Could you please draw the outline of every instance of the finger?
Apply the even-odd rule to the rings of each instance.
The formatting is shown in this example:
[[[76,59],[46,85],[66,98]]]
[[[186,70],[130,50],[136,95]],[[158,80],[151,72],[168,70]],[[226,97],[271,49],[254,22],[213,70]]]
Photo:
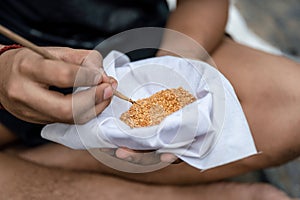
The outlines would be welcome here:
[[[70,48],[54,47],[48,47],[47,50],[52,54],[58,58],[58,59],[66,62],[93,68],[98,68],[102,67],[102,62],[103,60],[101,55],[98,51],[94,50],[74,49]]]
[[[88,86],[98,84],[101,80],[103,70],[91,69],[83,68],[76,64],[68,63],[58,60],[50,60],[42,58],[41,56],[35,53],[29,52],[31,51],[27,49],[23,49],[16,57],[17,62],[18,61],[17,65],[21,73],[26,74],[32,79],[48,85],[57,86],[57,87]],[[76,77],[78,80],[75,84]],[[27,54],[30,53],[30,56]]]
[[[102,101],[102,102],[98,104],[86,111],[81,112],[83,113],[77,112],[75,112],[74,117],[74,123],[77,124],[83,124],[96,117],[101,113],[102,113],[105,108],[109,105],[110,101],[108,100],[104,101]]]
[[[73,95],[73,108],[75,123],[77,123],[81,124],[86,122],[100,114],[109,104],[113,95],[113,89],[111,85],[106,83],[103,83],[95,87],[85,91],[82,91]]]
[[[74,116],[79,124],[84,123],[91,119],[101,112],[109,104],[112,94],[113,94],[113,90],[110,84],[104,83],[82,91],[72,94],[64,95],[58,92],[48,90],[37,85],[33,83],[24,85],[23,91],[26,91],[26,94],[22,95],[28,100],[25,100],[29,106],[36,109],[40,113],[48,116],[48,120],[52,120],[53,122],[74,123]]]
[[[132,161],[132,157],[136,154],[133,150],[125,148],[118,148],[115,153],[116,157],[120,159],[122,159],[128,161]]]
[[[109,78],[108,82],[112,85],[113,89],[116,90],[118,86],[118,84],[117,80],[112,77],[109,76],[108,78]],[[103,78],[103,82],[106,82],[104,80],[104,76]]]
[[[129,162],[142,165],[147,165],[156,164],[160,162],[160,159],[158,154],[154,151],[140,151],[132,150],[125,148],[120,148],[116,150],[115,154],[117,158],[128,161]]]
[[[102,82],[114,84],[115,85],[114,89],[118,88],[117,87],[117,81],[114,77],[110,76],[107,75],[105,71],[104,72],[102,76]]]
[[[68,48],[59,48],[60,55],[61,57],[64,61],[69,62],[73,59],[75,54],[78,55],[76,54],[80,55],[75,57],[78,58],[76,59],[81,58],[74,63],[76,63],[88,68],[98,69],[102,74],[102,81],[101,79],[98,81],[108,82],[109,82],[112,77],[108,77],[106,73],[104,72],[102,62],[103,64],[103,59],[101,54],[98,51],[94,50],[76,50]],[[55,50],[53,51],[57,53],[57,49],[55,48],[51,48]]]
[[[46,102],[43,103],[38,99],[31,98],[31,100],[25,104],[21,102],[18,102],[18,107],[7,107],[7,109],[17,117],[28,122],[36,123],[41,124],[47,124],[55,122],[74,123],[74,121],[79,124],[85,123],[99,114],[110,104],[110,100],[105,100],[95,106],[91,105],[91,108],[87,111],[83,110],[81,114],[74,114],[74,119],[73,116],[72,105],[68,106],[63,105],[62,107],[63,103],[59,104],[62,106],[56,106],[52,103]],[[49,99],[51,98],[46,98]]]
[[[161,162],[168,163],[177,164],[183,161],[179,159],[173,154],[169,153],[164,153],[160,155],[160,158]]]
[[[103,60],[102,56],[98,51],[94,50],[93,51],[89,51],[91,52],[87,55],[82,64],[85,67],[97,69],[101,71],[102,73],[102,80],[99,81],[106,82],[108,83],[110,79],[105,72],[103,68]],[[98,82],[100,83],[102,82]]]
[[[99,150],[104,153],[109,154],[107,155],[114,156],[115,154],[115,149],[111,148],[100,148]]]
[[[88,67],[98,69],[103,69],[103,64],[102,66],[103,60],[103,59],[101,55],[98,51],[94,50],[90,51],[89,53],[84,59],[82,63],[82,65]]]
[[[21,72],[28,75],[32,79],[38,82],[49,85],[64,88],[69,87],[88,86],[92,86],[102,82],[102,77],[103,71],[92,68],[81,67],[78,65],[67,63],[62,61],[50,60],[46,60],[40,59],[42,60],[36,60],[35,63],[26,63],[21,66],[20,67]],[[32,67],[33,64],[36,67]]]

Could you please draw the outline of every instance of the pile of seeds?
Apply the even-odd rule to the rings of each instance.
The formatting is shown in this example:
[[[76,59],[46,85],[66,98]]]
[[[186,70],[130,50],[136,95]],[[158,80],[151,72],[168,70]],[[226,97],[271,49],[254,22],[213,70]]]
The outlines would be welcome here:
[[[122,114],[120,118],[123,121],[132,128],[143,127],[150,126],[158,124],[166,117],[174,112],[175,112],[187,105],[195,101],[196,99],[195,97],[181,87],[175,89],[168,89],[160,91],[156,93],[148,98],[138,100],[131,106],[129,110]]]

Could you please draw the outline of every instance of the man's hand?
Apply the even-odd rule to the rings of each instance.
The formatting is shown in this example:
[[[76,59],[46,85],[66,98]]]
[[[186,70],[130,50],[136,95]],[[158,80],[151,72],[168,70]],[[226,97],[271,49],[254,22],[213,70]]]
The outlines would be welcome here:
[[[168,153],[164,153],[160,154],[155,151],[149,150],[134,150],[123,147],[121,147],[117,149],[101,149],[101,151],[106,153],[119,159],[127,161],[131,163],[142,165],[151,165],[156,164],[162,162],[166,163],[175,164],[182,162],[181,160],[177,158],[174,154]]]
[[[96,51],[80,50],[76,50],[68,48],[47,48],[48,51],[60,60],[52,60],[46,59],[26,48],[11,50],[4,53],[0,56],[0,101],[4,108],[17,117],[28,122],[41,123],[63,122],[64,123],[74,123],[73,116],[76,115],[76,123],[84,123],[103,111],[110,102],[113,92],[113,88],[116,88],[117,84],[116,80],[106,75],[102,68],[102,56]],[[87,86],[91,88],[76,93],[67,95],[54,91],[49,90],[49,86],[55,86],[61,88]],[[76,110],[71,106],[76,99]]]

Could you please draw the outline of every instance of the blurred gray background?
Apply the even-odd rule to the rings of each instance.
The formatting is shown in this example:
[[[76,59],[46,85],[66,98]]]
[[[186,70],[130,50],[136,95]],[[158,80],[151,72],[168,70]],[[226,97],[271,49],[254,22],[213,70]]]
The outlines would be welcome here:
[[[281,49],[285,53],[289,55],[299,57],[300,55],[300,0],[237,0],[236,5],[245,19],[249,27],[259,36],[273,45]]]

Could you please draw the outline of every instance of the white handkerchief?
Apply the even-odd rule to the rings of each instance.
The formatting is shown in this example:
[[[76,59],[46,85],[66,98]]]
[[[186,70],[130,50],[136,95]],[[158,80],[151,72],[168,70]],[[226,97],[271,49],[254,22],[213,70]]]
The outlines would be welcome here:
[[[156,150],[160,152],[171,152],[187,163],[199,169],[208,169],[244,158],[257,153],[244,113],[234,91],[228,80],[217,70],[204,62],[168,56],[152,58],[131,63],[127,56],[113,50],[104,60],[104,67],[107,74],[117,79],[119,83],[118,91],[135,100],[148,97],[162,89],[183,87],[197,98],[195,102],[172,114],[163,120],[159,125],[140,128],[131,128],[119,120],[120,115],[129,109],[131,104],[114,96],[110,105],[100,115],[83,125],[70,125],[57,123],[48,125],[42,130],[42,136],[47,139],[67,146],[76,149],[109,148],[115,148],[120,146],[138,150]]]

